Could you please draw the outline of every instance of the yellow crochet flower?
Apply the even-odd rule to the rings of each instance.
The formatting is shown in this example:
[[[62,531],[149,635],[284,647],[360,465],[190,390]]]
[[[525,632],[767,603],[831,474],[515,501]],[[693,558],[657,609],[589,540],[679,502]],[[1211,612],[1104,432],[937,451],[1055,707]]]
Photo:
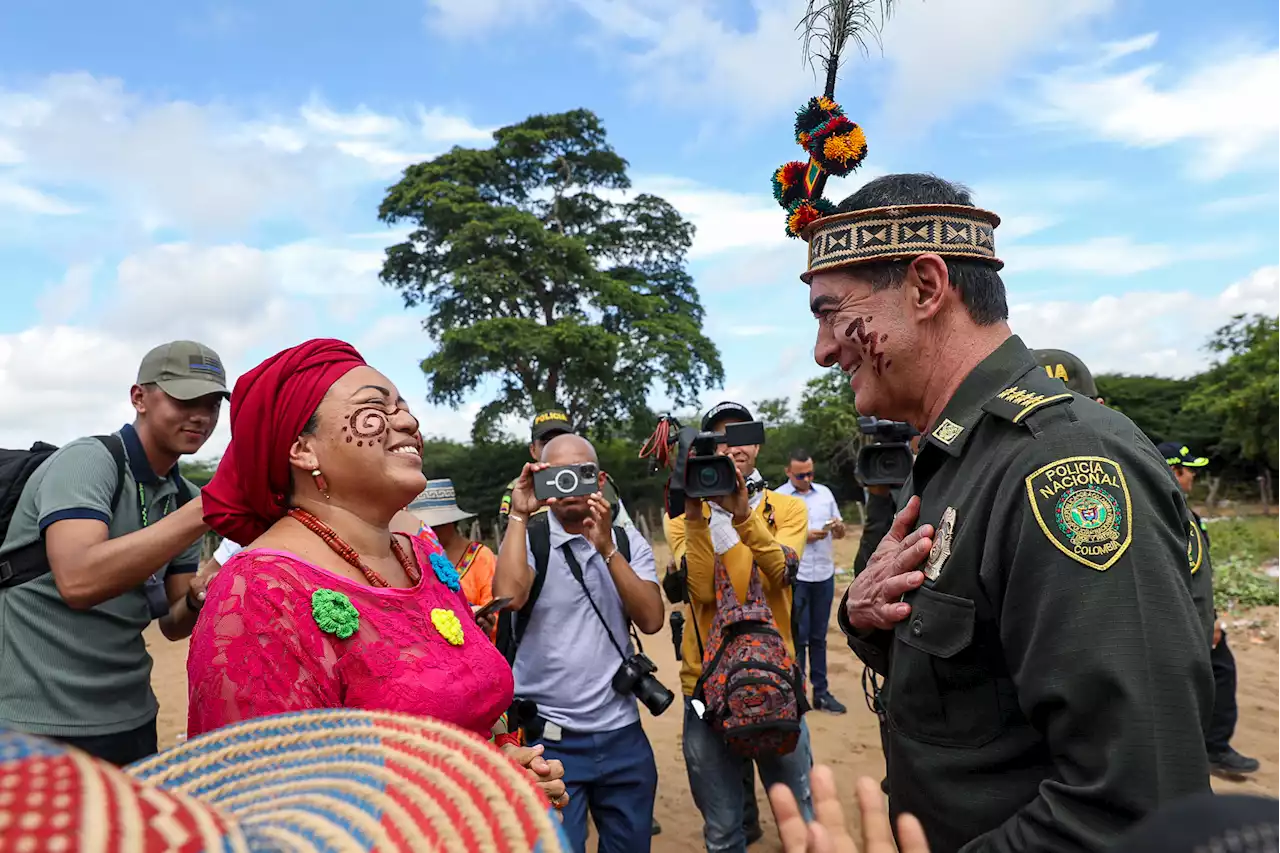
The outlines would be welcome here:
[[[456,614],[451,610],[437,608],[432,610],[431,615],[433,625],[450,644],[456,646],[462,646],[464,642],[463,628]]]

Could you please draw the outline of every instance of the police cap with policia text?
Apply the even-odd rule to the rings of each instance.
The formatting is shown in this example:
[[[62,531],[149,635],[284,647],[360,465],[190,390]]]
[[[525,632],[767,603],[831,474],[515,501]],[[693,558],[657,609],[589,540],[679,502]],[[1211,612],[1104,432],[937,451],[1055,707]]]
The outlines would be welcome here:
[[[547,440],[559,434],[573,433],[573,429],[568,415],[562,410],[555,409],[540,411],[535,417],[531,426],[531,441]]]
[[[1097,388],[1091,373],[1079,358],[1068,352],[1058,349],[1039,349],[1031,351],[1038,364],[1044,368],[1050,377],[1062,380],[1069,389],[1094,400],[1098,397]]]

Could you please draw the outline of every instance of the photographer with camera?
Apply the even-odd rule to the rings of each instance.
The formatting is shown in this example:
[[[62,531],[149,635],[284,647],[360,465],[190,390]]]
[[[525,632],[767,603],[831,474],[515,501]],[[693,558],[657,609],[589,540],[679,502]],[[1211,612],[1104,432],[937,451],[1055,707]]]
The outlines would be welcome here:
[[[649,851],[657,775],[654,754],[639,721],[637,698],[656,716],[668,707],[675,697],[652,676],[656,668],[642,652],[635,654],[628,636],[632,624],[645,634],[655,634],[663,627],[664,611],[653,552],[638,531],[615,526],[602,490],[605,479],[592,444],[580,437],[565,433],[546,443],[540,463],[527,464],[513,488],[507,529],[500,547],[493,587],[494,598],[510,597],[513,613],[505,615],[499,643],[508,647],[519,705],[537,707],[521,721],[527,745],[543,744],[546,759],[562,761],[570,801],[563,811],[564,827],[575,851],[585,851],[588,809],[595,820],[601,851]]]
[[[544,448],[552,440],[560,435],[575,434],[567,412],[557,409],[538,411],[531,425],[531,440],[529,448],[531,458],[536,463],[541,461]],[[606,472],[601,494],[610,507],[615,524],[631,529],[634,525],[622,501],[615,483]],[[499,523],[504,533],[512,506],[512,494],[519,478],[508,484],[501,500],[499,510]],[[544,513],[546,508],[539,510],[537,514]]]
[[[703,435],[696,439],[686,472],[680,455],[671,482],[685,476],[683,488],[711,494],[705,500],[685,492],[680,507],[669,506],[664,528],[673,555],[685,574],[691,624],[685,628],[681,678],[685,701],[683,750],[692,793],[704,820],[704,840],[708,851],[745,851],[747,840],[744,828],[744,778],[754,760],[766,785],[785,784],[793,791],[806,817],[813,816],[807,776],[812,764],[808,732],[801,716],[808,708],[803,695],[803,676],[795,665],[791,625],[792,585],[809,529],[804,501],[768,490],[755,465],[764,431],[744,405],[727,401],[712,408],[702,420]],[[740,742],[729,742],[723,717],[711,714],[713,686],[704,679],[704,655],[716,662],[733,641],[728,636],[749,631],[723,629],[750,629],[762,649],[769,646],[768,632],[775,627],[789,668],[790,689],[776,698],[795,703],[794,741],[778,751],[764,750],[749,758]],[[729,494],[710,484],[720,475],[700,456],[709,448],[697,446],[708,432],[720,435],[713,452],[733,460]],[[755,628],[746,620],[722,626],[716,612],[730,593],[737,600],[724,603],[737,612],[761,609],[772,612],[772,625]],[[735,669],[749,670],[756,661],[740,660],[732,667],[718,667],[711,681],[732,686]],[[759,435],[751,445],[730,435],[736,425],[755,427]],[[731,589],[717,589],[717,570],[726,573]],[[762,728],[757,739],[763,746],[773,732]],[[754,594],[762,588],[763,596],[757,606]],[[779,673],[787,668],[769,664]]]
[[[873,437],[875,441],[860,450],[857,461],[856,474],[864,489],[864,523],[858,550],[853,567],[855,577],[862,572],[880,542],[890,529],[899,500],[899,493],[909,474],[918,450],[919,432],[909,424],[870,417],[858,417],[860,433]]]

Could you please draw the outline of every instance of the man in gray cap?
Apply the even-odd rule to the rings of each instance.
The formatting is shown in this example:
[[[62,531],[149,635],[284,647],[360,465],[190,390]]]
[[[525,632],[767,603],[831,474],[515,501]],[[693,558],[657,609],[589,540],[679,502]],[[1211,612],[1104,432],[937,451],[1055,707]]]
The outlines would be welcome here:
[[[201,538],[206,531],[199,490],[179,474],[178,460],[201,449],[217,424],[222,401],[229,396],[223,364],[214,351],[196,342],[178,341],[155,348],[144,357],[130,395],[136,418],[111,435],[80,438],[56,450],[38,443],[29,453],[33,464],[41,453],[48,457],[0,487],[0,491],[19,495],[0,547],[0,645],[5,654],[0,685],[0,727],[56,738],[121,767],[157,752],[157,702],[150,685],[152,663],[142,632],[157,618],[164,636],[174,641],[189,636],[203,601],[203,579],[196,580]]]

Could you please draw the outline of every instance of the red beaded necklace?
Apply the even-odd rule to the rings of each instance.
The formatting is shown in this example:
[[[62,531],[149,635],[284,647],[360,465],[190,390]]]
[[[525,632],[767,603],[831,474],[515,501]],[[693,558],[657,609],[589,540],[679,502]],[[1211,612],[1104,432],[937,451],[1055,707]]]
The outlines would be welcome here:
[[[364,564],[357,552],[349,545],[330,527],[308,511],[298,508],[290,508],[287,514],[315,534],[339,556],[353,567],[361,571],[372,586],[382,588],[389,588],[390,584],[378,573]],[[421,573],[414,561],[393,536],[392,541],[392,549],[411,584],[415,585],[421,580]]]

